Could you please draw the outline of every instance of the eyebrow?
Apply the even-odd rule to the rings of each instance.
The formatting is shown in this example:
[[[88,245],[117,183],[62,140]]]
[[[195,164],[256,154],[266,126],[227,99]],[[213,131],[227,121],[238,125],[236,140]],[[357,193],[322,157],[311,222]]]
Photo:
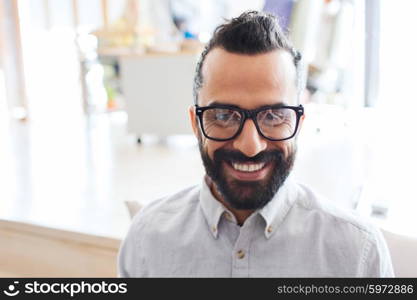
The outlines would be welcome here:
[[[222,103],[217,101],[215,101],[211,103],[207,106],[224,106],[236,108],[242,109],[238,106],[233,104],[226,103]]]
[[[218,106],[222,107],[222,106],[226,107],[230,107],[235,108],[242,109],[240,106],[232,104],[219,102],[217,101],[213,101],[215,102],[211,102],[208,106]],[[287,106],[289,105],[285,102],[281,102],[279,103],[278,103],[270,105],[264,105],[257,108],[254,109],[260,109],[272,107],[278,107]]]

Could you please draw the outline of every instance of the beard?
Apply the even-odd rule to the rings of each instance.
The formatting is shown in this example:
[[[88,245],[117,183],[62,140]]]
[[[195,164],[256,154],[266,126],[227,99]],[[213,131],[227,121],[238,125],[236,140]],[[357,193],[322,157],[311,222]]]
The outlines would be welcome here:
[[[255,210],[264,207],[274,196],[285,181],[289,174],[294,164],[296,150],[292,151],[287,158],[281,150],[273,150],[260,152],[255,157],[248,157],[239,151],[229,150],[220,148],[215,151],[212,160],[203,148],[201,139],[199,137],[199,145],[201,157],[207,174],[215,185],[223,200],[229,204],[232,208],[239,210]],[[234,163],[265,163],[265,166],[272,164],[271,172],[263,180],[251,181],[238,180],[227,176],[224,163],[231,165]]]

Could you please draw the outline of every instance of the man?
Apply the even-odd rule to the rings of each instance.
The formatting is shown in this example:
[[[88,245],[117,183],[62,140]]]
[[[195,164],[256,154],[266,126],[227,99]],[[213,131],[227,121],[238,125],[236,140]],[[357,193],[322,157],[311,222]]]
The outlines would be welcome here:
[[[293,49],[273,16],[256,12],[249,12],[218,27],[202,55],[196,71],[194,90],[195,104],[189,111],[192,128],[199,142],[200,151],[207,175],[200,186],[188,188],[174,195],[153,202],[136,215],[119,253],[119,275],[125,277],[309,277],[325,276],[368,277],[393,276],[389,254],[381,233],[369,224],[318,199],[316,195],[306,187],[294,183],[288,176],[293,165],[296,151],[296,135],[304,120],[303,107],[297,103],[303,88],[299,69],[300,55]]]

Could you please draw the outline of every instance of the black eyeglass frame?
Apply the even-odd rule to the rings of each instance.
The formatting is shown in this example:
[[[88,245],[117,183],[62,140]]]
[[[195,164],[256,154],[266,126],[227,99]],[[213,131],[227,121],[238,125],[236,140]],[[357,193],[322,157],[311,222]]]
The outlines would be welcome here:
[[[280,141],[287,140],[293,138],[296,134],[298,130],[300,119],[304,114],[304,108],[301,104],[298,106],[289,106],[280,104],[269,106],[265,106],[257,109],[249,110],[243,109],[235,106],[227,105],[220,105],[218,104],[210,106],[206,106],[202,107],[195,104],[195,111],[197,116],[198,116],[200,127],[205,137],[211,140],[218,141],[228,141],[233,139],[237,137],[241,132],[247,119],[251,119],[254,123],[259,135],[266,139],[270,141]],[[295,111],[296,115],[296,121],[295,128],[293,134],[289,137],[282,139],[273,139],[268,137],[263,134],[259,127],[256,117],[259,112],[271,109],[279,109],[282,108],[291,109]],[[205,110],[212,109],[214,108],[227,109],[234,110],[240,112],[243,117],[239,128],[235,134],[231,137],[226,139],[216,138],[211,137],[207,135],[204,129],[203,121],[202,117]]]

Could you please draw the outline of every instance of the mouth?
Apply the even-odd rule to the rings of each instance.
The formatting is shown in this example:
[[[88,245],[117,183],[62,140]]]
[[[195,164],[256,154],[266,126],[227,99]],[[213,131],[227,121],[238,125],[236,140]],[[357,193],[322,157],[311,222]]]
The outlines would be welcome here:
[[[264,162],[260,163],[252,163],[230,162],[224,163],[229,174],[233,177],[238,180],[247,181],[252,181],[261,180],[265,178],[269,172],[271,168],[271,164],[269,164]]]
[[[248,164],[244,163],[232,163],[233,168],[238,171],[245,172],[255,172],[260,170],[264,167],[265,163],[254,164],[252,163]]]

